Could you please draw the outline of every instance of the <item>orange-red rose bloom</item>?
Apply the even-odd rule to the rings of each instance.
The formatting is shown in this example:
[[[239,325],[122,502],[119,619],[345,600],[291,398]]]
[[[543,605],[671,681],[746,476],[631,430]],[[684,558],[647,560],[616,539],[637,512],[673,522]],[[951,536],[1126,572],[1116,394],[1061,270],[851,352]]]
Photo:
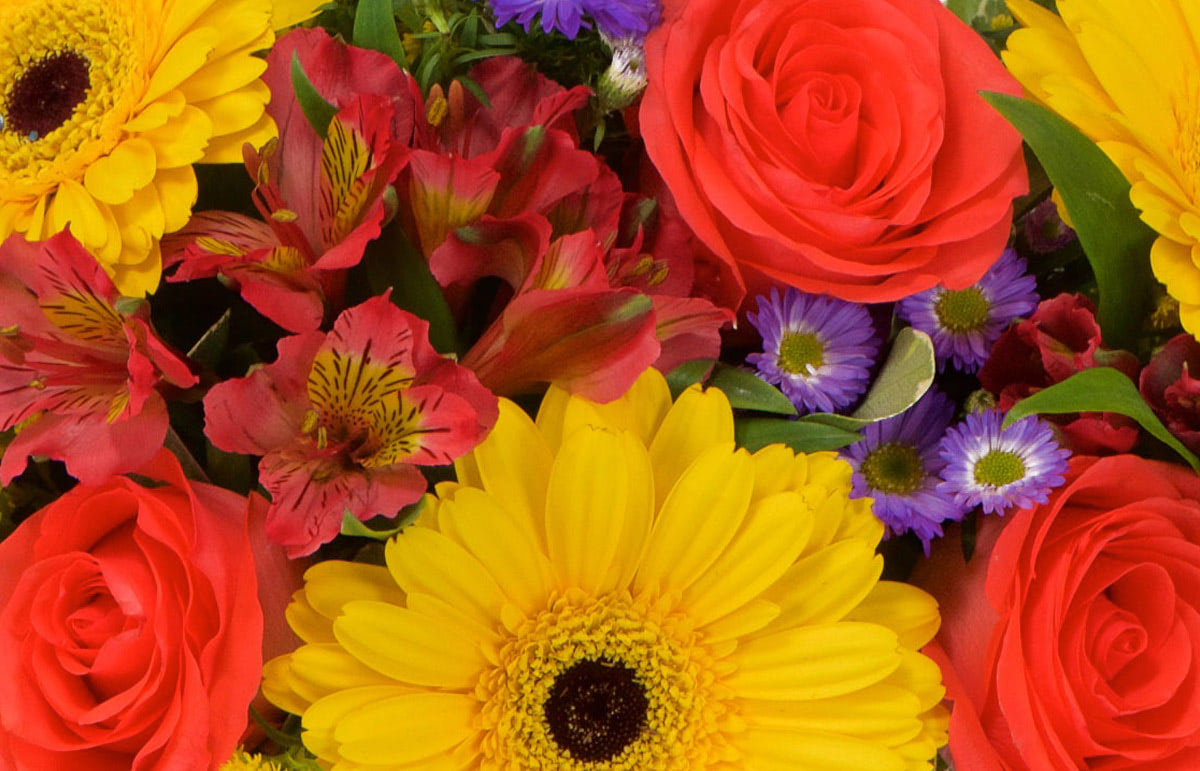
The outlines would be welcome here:
[[[646,148],[691,228],[719,257],[740,269],[751,290],[777,282],[858,302],[892,301],[943,282],[953,290],[977,281],[1000,254],[1009,234],[1012,198],[1027,191],[1019,134],[976,94],[981,90],[1019,94],[1021,90],[981,39],[935,0],[666,0],[663,25],[646,39],[647,86],[639,117]]]
[[[21,524],[0,547],[0,768],[23,771],[201,771],[217,768],[230,757],[247,722],[247,709],[259,686],[263,621],[247,527],[248,499],[225,490],[185,480],[177,460],[163,451],[139,480],[117,476],[97,485],[80,485]]]
[[[1126,455],[1100,459],[1075,457],[1066,483],[1044,504],[1004,519],[982,518],[976,555],[965,566],[958,543],[944,543],[919,579],[941,602],[943,625],[936,642],[927,650],[942,666],[953,705],[949,744],[958,771],[1089,769],[1200,769],[1200,478],[1186,468]]]

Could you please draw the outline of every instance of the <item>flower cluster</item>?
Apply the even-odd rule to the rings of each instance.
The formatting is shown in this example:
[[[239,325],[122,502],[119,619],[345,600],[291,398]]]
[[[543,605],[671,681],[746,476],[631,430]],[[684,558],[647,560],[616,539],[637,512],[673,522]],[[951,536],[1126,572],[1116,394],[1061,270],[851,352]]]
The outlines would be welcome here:
[[[0,768],[17,770],[266,771],[869,769],[921,770],[1193,768],[1200,757],[1200,121],[1200,16],[1191,0],[1013,0],[972,4],[923,0],[9,0],[0,4],[0,634]]]

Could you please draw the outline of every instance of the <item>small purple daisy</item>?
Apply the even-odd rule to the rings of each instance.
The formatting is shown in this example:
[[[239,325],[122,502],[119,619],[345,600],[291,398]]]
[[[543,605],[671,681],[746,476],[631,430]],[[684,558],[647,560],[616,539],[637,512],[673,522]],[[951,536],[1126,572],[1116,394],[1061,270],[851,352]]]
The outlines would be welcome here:
[[[758,313],[747,313],[747,318],[763,337],[763,353],[747,355],[747,363],[756,366],[758,376],[767,382],[778,386],[800,412],[833,412],[854,402],[866,389],[879,344],[870,315],[863,306],[825,296],[807,294],[789,287],[781,300],[778,290],[772,289],[770,297],[758,296],[757,302]]]
[[[939,445],[939,453],[946,463],[938,490],[968,508],[981,505],[985,513],[1002,513],[1012,507],[1027,508],[1036,503],[1047,503],[1049,491],[1062,485],[1070,452],[1059,447],[1049,425],[1033,416],[1023,418],[1007,428],[1001,428],[1005,413],[995,409],[969,414],[963,423],[949,429]]]
[[[843,455],[854,469],[852,494],[856,497],[872,497],[874,514],[896,535],[910,531],[920,538],[928,556],[931,538],[942,536],[941,522],[961,520],[966,509],[938,491],[939,475],[946,462],[937,453],[939,441],[945,432],[954,412],[954,403],[934,388],[930,388],[920,400],[902,414],[868,425],[864,430],[864,438],[843,450]]]
[[[1007,249],[978,283],[961,290],[948,290],[940,286],[902,299],[896,306],[896,314],[916,329],[927,333],[932,340],[940,370],[948,361],[958,370],[965,373],[975,373],[986,361],[992,346],[1013,319],[1029,314],[1037,307],[1036,280],[1028,274],[1025,262],[1012,249]]]
[[[570,39],[575,39],[581,27],[591,26],[583,20],[584,14],[595,21],[599,30],[610,38],[643,37],[657,23],[659,16],[659,0],[489,0],[495,16],[496,27],[501,27],[514,19],[528,32],[534,16],[541,15],[541,28],[546,34],[555,28]]]

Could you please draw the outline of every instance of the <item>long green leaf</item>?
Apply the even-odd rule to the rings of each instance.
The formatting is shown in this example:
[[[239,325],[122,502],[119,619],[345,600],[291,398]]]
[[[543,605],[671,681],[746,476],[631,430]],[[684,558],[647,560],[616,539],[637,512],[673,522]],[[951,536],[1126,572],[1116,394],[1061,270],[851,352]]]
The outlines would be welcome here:
[[[1144,400],[1131,380],[1118,370],[1106,366],[1084,370],[1059,383],[1044,389],[1016,403],[1009,412],[1004,422],[1005,427],[1030,414],[1072,414],[1080,412],[1109,412],[1122,414],[1135,420],[1149,433],[1173,449],[1195,470],[1200,472],[1200,460],[1166,429]]]
[[[999,93],[983,93],[983,97],[1017,128],[1036,155],[1062,197],[1096,278],[1100,295],[1097,317],[1106,343],[1111,347],[1134,348],[1138,331],[1150,298],[1152,282],[1148,256],[1155,234],[1143,223],[1129,199],[1130,184],[1102,151],[1075,127],[1045,108],[1026,100]]]
[[[306,74],[295,50],[291,62],[291,80],[298,102],[305,117],[316,133],[322,140],[326,137],[329,124],[337,114],[338,110],[321,95],[313,85]]]
[[[402,69],[406,68],[406,57],[398,31],[391,0],[359,0],[352,32],[354,45],[380,52],[392,58]]]
[[[837,427],[808,422],[770,418],[748,418],[739,420],[735,424],[735,439],[738,445],[753,452],[771,444],[782,443],[797,452],[814,452],[840,449],[861,439],[860,434]]]

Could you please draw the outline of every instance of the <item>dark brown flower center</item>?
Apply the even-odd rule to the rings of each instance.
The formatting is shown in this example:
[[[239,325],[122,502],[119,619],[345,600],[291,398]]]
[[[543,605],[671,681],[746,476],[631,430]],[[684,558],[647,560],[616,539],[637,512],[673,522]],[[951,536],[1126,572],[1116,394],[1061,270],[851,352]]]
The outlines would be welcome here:
[[[66,49],[47,56],[28,67],[13,84],[6,99],[5,129],[27,136],[35,140],[48,134],[68,120],[79,103],[83,101],[90,86],[89,62],[83,55]]]
[[[543,707],[551,735],[555,742],[573,758],[582,762],[603,762],[613,760],[638,738],[646,724],[648,701],[643,685],[638,681],[635,671],[621,664],[602,660],[580,660],[557,676]]]

